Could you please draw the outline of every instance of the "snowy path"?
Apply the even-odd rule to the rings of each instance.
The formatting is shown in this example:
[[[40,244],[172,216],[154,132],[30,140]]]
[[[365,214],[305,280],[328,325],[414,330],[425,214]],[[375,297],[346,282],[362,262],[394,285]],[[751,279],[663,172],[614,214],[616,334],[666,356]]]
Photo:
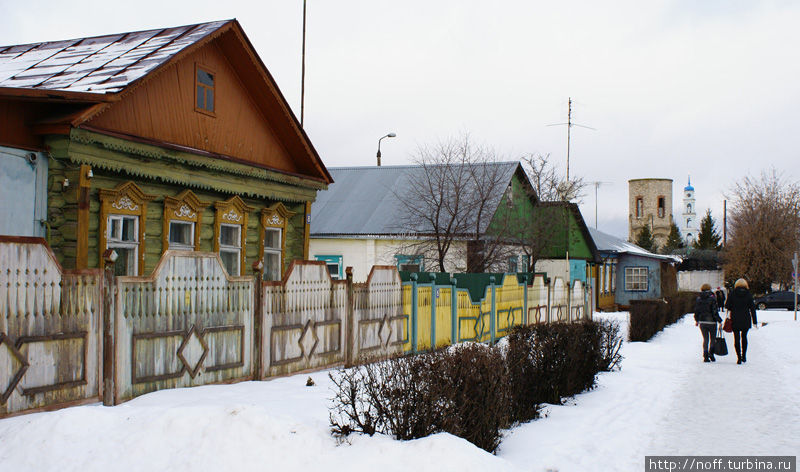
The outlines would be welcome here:
[[[262,470],[299,471],[458,471],[642,471],[645,455],[715,455],[722,454],[799,455],[800,447],[800,322],[791,321],[790,312],[759,312],[759,319],[769,325],[751,332],[747,365],[736,366],[734,353],[713,364],[701,363],[700,335],[689,315],[647,343],[625,343],[622,371],[600,374],[596,390],[579,395],[563,406],[547,406],[548,417],[508,430],[497,455],[489,454],[447,433],[405,443],[386,437],[352,437],[349,444],[340,445],[329,435],[327,408],[331,394],[325,372],[311,374],[318,386],[305,387],[308,374],[268,381],[169,390],[146,395],[114,408],[93,405],[0,420],[0,470],[31,471],[120,471],[159,470],[182,471]],[[601,315],[625,321],[627,313]],[[732,339],[728,334],[729,349],[733,352]]]

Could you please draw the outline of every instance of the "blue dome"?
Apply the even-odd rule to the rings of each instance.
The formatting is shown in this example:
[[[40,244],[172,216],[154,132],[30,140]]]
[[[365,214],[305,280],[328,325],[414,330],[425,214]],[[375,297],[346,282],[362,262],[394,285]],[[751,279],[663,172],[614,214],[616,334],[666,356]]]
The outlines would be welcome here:
[[[687,185],[684,189],[686,191],[694,191],[694,187],[691,184],[690,177],[689,177]]]

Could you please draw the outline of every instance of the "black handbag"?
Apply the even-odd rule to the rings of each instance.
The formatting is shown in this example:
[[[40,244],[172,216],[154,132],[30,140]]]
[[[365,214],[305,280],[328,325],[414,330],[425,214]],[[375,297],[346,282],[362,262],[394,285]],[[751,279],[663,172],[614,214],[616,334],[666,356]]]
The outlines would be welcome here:
[[[719,327],[716,338],[715,336],[714,342],[712,348],[713,354],[716,356],[724,356],[728,354],[728,350],[726,340],[721,329]]]

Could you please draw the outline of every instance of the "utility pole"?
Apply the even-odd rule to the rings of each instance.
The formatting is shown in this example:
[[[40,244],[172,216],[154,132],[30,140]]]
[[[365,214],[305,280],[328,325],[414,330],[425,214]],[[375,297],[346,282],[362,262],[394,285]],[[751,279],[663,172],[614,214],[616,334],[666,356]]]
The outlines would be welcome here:
[[[557,126],[566,125],[568,130],[567,135],[567,142],[566,165],[566,179],[567,185],[569,182],[570,157],[571,137],[571,128],[574,126],[595,130],[595,128],[583,125],[577,124],[572,122],[571,118],[572,106],[572,102],[571,97],[568,97],[568,121],[565,123],[559,123],[547,125],[548,126]]]
[[[794,292],[795,297],[794,298],[794,320],[797,321],[797,313],[798,281],[798,252],[795,252],[792,262],[793,266]]]
[[[588,182],[594,185],[595,189],[595,228],[598,229],[598,189],[600,185],[607,184],[611,184],[611,182],[595,181]]]
[[[306,38],[306,0],[303,0],[303,15],[302,38],[302,55],[301,78],[301,115],[300,120],[301,128],[305,127],[304,126],[304,89],[305,67],[305,60]]]

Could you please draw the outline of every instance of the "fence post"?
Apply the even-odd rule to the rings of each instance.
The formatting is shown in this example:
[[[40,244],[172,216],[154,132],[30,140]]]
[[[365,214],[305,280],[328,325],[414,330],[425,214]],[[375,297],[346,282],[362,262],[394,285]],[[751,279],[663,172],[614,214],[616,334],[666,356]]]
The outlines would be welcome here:
[[[544,282],[547,287],[547,301],[546,316],[545,323],[550,324],[552,305],[552,299],[551,295],[552,289],[551,279],[545,277]]]
[[[451,344],[455,344],[459,342],[458,335],[458,318],[457,295],[456,288],[457,282],[454,276],[450,278],[451,288]]]
[[[114,263],[118,257],[114,250],[108,250],[103,254],[104,266],[101,290],[103,294],[102,318],[103,340],[103,405],[112,407],[115,403],[115,348],[114,331],[116,299],[117,290],[114,272]]]
[[[524,285],[523,294],[523,312],[522,325],[528,325],[528,288],[527,279],[528,275],[526,272],[523,276],[523,287]]]
[[[418,275],[415,273],[411,273],[410,277],[412,284],[411,302],[412,306],[411,317],[411,348],[413,354],[417,351],[417,313],[418,309],[417,298],[418,297],[417,290],[417,283]]]
[[[436,277],[435,273],[430,273],[431,281],[431,351],[436,350],[436,300],[437,296],[436,287]]]
[[[495,276],[491,275],[489,281],[490,279],[491,297],[491,304],[490,327],[490,344],[495,345],[496,335],[495,331],[496,327],[496,309],[495,286]]]
[[[355,362],[355,348],[357,341],[357,329],[355,321],[354,306],[353,267],[349,266],[345,268],[346,278],[346,315],[344,331],[345,333],[345,367],[351,367]]]
[[[252,366],[254,380],[261,380],[264,376],[262,369],[262,357],[263,353],[262,338],[263,312],[264,293],[262,284],[263,276],[263,264],[260,260],[253,263],[253,270],[255,277],[255,282],[254,289],[255,293],[253,329],[253,351],[254,353]]]

